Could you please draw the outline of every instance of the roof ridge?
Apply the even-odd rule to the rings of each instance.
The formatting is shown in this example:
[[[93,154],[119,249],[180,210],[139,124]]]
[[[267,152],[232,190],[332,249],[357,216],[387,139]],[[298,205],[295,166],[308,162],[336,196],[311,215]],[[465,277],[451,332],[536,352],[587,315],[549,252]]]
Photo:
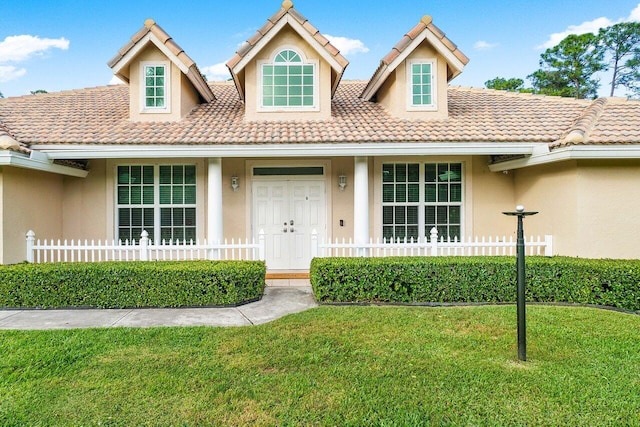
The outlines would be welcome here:
[[[574,103],[579,102],[592,104],[592,100],[579,99],[571,97],[565,97],[558,95],[552,95],[528,92],[510,91],[498,89],[473,87],[469,86],[453,85],[449,85],[448,88],[455,90],[462,90],[474,92],[494,93],[500,95],[515,97],[547,99],[547,100],[567,102]]]
[[[588,139],[589,132],[594,128],[597,121],[604,111],[607,103],[607,98],[598,98],[591,103],[576,120],[571,128],[556,142],[552,144],[552,147],[556,147],[562,145],[572,145],[585,144]]]

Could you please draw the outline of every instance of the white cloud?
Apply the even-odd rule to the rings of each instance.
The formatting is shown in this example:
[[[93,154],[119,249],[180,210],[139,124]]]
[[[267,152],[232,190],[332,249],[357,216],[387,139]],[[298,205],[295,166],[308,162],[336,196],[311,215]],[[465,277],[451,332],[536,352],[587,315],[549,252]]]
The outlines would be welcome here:
[[[211,66],[202,67],[201,72],[205,74],[209,80],[214,81],[225,81],[232,77],[231,76],[228,69],[224,63],[219,63]]]
[[[496,43],[490,43],[483,40],[478,40],[474,45],[474,49],[479,50],[489,50],[494,48],[498,46],[500,44]]]
[[[41,55],[50,49],[55,48],[67,50],[69,46],[69,41],[64,38],[55,39],[41,38],[37,36],[27,35],[19,35],[17,36],[9,36],[0,42],[0,63],[24,61],[35,55]]]
[[[619,19],[614,21],[606,17],[600,17],[590,21],[586,21],[578,25],[571,25],[561,32],[551,34],[546,42],[540,45],[536,46],[536,49],[546,49],[554,47],[570,34],[574,34],[578,35],[588,33],[597,34],[598,30],[621,22],[625,22],[640,21],[640,2],[630,13],[628,17]]]
[[[337,36],[333,36],[327,34],[323,35],[328,39],[333,46],[340,50],[341,54],[346,56],[347,55],[359,53],[365,53],[369,52],[369,48],[366,47],[363,42],[357,39],[351,39],[344,37]]]
[[[9,81],[14,80],[26,74],[26,69],[23,68],[19,69],[14,66],[6,66],[0,65],[0,83],[8,82]]]

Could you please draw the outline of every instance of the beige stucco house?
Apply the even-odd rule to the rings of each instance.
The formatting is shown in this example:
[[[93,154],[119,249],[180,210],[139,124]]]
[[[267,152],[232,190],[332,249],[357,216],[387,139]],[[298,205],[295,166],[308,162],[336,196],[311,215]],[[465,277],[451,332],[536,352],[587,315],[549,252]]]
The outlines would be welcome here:
[[[583,257],[640,258],[640,221],[640,102],[617,99],[579,100],[449,86],[449,82],[463,72],[468,59],[426,16],[391,49],[369,81],[342,81],[348,62],[289,1],[227,62],[232,79],[222,83],[206,83],[193,60],[152,20],[148,20],[108,64],[126,84],[0,100],[0,263],[25,261],[25,234],[32,228],[39,237],[70,239],[137,239],[144,228],[152,240],[251,238],[263,229],[269,270],[307,270],[311,256],[310,241],[314,230],[322,240],[402,237],[427,238],[434,226],[443,237],[513,235],[516,222],[500,213],[521,204],[540,213],[526,220],[526,234],[552,234],[554,254]]]

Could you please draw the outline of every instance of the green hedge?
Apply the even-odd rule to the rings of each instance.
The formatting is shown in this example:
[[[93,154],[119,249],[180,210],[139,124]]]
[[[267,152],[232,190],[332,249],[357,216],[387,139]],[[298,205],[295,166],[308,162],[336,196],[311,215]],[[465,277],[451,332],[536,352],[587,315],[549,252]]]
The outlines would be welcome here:
[[[514,302],[516,298],[516,261],[514,257],[391,257],[387,258],[317,258],[312,261],[310,274],[311,282],[316,298],[323,302],[389,302],[412,303],[437,302]],[[544,302],[562,302],[603,305],[636,311],[640,310],[640,260],[595,260],[560,257],[526,257],[527,301]]]
[[[177,262],[127,262],[22,264],[0,267],[0,307],[31,308],[92,307],[99,308],[213,306],[220,305],[233,305],[260,298],[264,291],[266,266],[260,261],[181,261]]]

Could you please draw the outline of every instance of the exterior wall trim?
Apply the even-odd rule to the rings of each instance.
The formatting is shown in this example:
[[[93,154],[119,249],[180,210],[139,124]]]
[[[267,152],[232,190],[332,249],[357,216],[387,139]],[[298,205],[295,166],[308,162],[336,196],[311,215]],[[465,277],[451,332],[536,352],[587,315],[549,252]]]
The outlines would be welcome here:
[[[32,153],[30,157],[10,151],[0,151],[0,166],[11,166],[28,169],[43,171],[63,175],[84,178],[86,178],[89,172],[85,170],[65,166],[52,163],[51,158],[40,153]]]
[[[340,157],[363,156],[394,156],[401,152],[406,155],[533,155],[536,150],[547,149],[547,143],[529,143],[507,142],[499,143],[481,142],[423,143],[400,142],[396,143],[327,143],[317,144],[275,144],[248,146],[244,145],[225,145],[204,147],[199,145],[154,145],[150,144],[130,146],[114,145],[102,145],[97,147],[93,145],[35,145],[30,148],[43,152],[51,159],[90,159],[149,158],[149,153],[153,152],[153,158],[243,157],[250,158],[277,157],[310,157],[323,156]]]
[[[569,147],[565,147],[545,152],[535,152],[529,157],[499,163],[490,165],[489,169],[493,172],[505,171],[543,164],[571,160],[578,160],[595,159],[599,160],[608,159],[636,159],[640,158],[640,146],[625,146],[621,147],[601,146],[573,146]]]

